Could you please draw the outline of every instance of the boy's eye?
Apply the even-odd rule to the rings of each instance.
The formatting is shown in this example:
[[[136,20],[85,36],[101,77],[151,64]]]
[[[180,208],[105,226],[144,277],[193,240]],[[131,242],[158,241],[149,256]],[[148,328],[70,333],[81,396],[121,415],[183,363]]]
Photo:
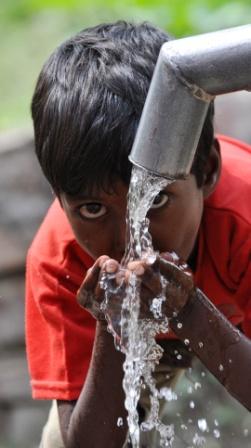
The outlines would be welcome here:
[[[160,192],[155,198],[151,207],[151,209],[155,209],[160,208],[165,205],[168,201],[169,199],[168,194],[164,192]]]
[[[84,218],[91,219],[95,219],[100,217],[104,215],[106,212],[107,211],[105,206],[99,203],[97,203],[91,202],[93,203],[89,203],[82,205],[79,209],[79,211],[80,215]]]

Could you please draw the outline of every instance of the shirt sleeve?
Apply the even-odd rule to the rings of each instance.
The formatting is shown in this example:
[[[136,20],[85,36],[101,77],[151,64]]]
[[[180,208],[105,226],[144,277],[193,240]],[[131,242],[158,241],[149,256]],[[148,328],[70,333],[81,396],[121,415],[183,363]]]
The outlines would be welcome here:
[[[241,324],[243,331],[251,339],[251,238],[250,234],[251,230],[251,226],[247,224],[243,224],[241,234],[238,235],[238,230],[236,236],[233,240],[237,239],[237,243],[233,244],[234,253],[229,267],[229,271],[232,278],[236,285],[235,299],[243,314],[243,320]]]
[[[37,257],[30,250],[27,257],[26,288],[26,338],[27,354],[33,398],[72,400],[77,399],[83,386],[90,362],[95,331],[95,321],[91,315],[80,307],[76,300],[76,293],[85,275],[85,269],[81,264],[82,272],[75,267],[81,265],[76,259],[72,258],[71,263],[64,259],[61,263],[55,264],[54,260],[49,258]]]

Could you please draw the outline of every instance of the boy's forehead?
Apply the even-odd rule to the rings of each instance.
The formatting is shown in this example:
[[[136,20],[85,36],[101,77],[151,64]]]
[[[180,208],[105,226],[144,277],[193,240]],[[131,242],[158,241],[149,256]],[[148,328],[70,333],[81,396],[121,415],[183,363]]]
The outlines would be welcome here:
[[[97,185],[99,184],[94,184],[90,186],[84,186],[78,193],[74,194],[70,194],[64,193],[65,197],[70,200],[85,199],[91,199],[93,198],[100,199],[103,197],[112,196],[116,195],[117,196],[127,194],[129,188],[130,187],[120,180],[118,180],[108,183],[103,186]]]
[[[82,200],[93,200],[99,201],[112,199],[112,197],[120,197],[124,198],[127,197],[129,186],[121,180],[119,179],[109,183],[108,182],[105,186],[101,186],[97,183],[90,186],[84,186],[79,192],[75,194],[71,194],[65,193],[63,195],[68,202],[72,202]],[[186,179],[174,179],[172,183],[168,184],[162,191],[172,194],[184,194],[184,190],[189,184],[190,190],[192,184],[188,181],[194,178],[194,189],[197,190],[197,188],[195,180],[194,175],[190,174]]]

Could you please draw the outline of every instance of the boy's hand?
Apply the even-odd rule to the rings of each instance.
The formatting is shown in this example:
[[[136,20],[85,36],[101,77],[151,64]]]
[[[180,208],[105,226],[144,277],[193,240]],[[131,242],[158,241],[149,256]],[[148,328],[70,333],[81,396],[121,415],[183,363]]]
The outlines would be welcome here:
[[[126,271],[117,261],[106,256],[102,256],[97,259],[92,267],[88,270],[85,278],[77,294],[77,299],[80,305],[86,309],[100,322],[106,322],[105,315],[111,327],[119,334],[119,327],[121,315],[121,308],[127,283],[125,277]],[[104,281],[104,276],[109,284],[109,302],[105,310],[101,305],[103,304],[105,297],[105,293],[102,282]]]
[[[163,291],[166,298],[162,305],[162,314],[170,318],[176,315],[185,305],[190,298],[194,293],[195,289],[192,272],[186,263],[177,256],[174,252],[170,253],[166,252],[159,255],[154,263],[149,265],[148,261],[141,260],[143,261],[132,262],[138,268],[140,262],[144,268],[144,273],[142,277],[142,292],[144,292],[145,298],[144,303],[147,299],[148,303],[161,292],[164,285]],[[163,280],[160,280],[160,273]],[[143,295],[140,296],[144,299]]]
[[[86,275],[82,284],[80,288],[77,293],[77,299],[80,306],[90,311],[90,312],[96,319],[101,321],[105,320],[104,315],[100,308],[100,306],[104,298],[104,291],[100,285],[100,280],[104,269],[104,265],[107,260],[109,260],[109,257],[104,255],[98,258],[95,262],[92,267],[88,269]]]
[[[166,300],[162,302],[162,315],[170,318],[176,315],[184,307],[188,300],[193,294],[195,290],[192,273],[187,264],[183,261],[173,252],[171,253],[161,253],[154,262],[147,258],[145,259],[134,261],[128,263],[126,276],[129,276],[128,272],[132,272],[141,277],[141,316],[148,318],[153,316],[150,310],[150,306],[153,298],[158,297],[163,290]]]
[[[106,314],[110,315],[109,320],[114,329],[118,330],[120,318],[121,308],[126,288],[131,274],[134,273],[140,280],[141,307],[140,314],[141,318],[153,318],[153,314],[150,310],[150,306],[153,298],[157,297],[161,293],[163,285],[160,274],[164,280],[164,292],[166,299],[162,305],[162,314],[170,318],[179,312],[185,305],[194,292],[193,276],[187,264],[178,258],[175,253],[162,253],[154,260],[150,258],[129,262],[126,269],[122,267],[116,260],[111,259],[107,256],[102,256],[98,258],[92,267],[88,270],[77,296],[80,305],[89,310],[94,317],[100,321],[105,321],[104,314],[100,307],[104,299],[104,291],[100,284],[100,281],[104,273],[110,274],[110,278],[109,283],[111,287],[111,293],[109,296],[109,307]]]

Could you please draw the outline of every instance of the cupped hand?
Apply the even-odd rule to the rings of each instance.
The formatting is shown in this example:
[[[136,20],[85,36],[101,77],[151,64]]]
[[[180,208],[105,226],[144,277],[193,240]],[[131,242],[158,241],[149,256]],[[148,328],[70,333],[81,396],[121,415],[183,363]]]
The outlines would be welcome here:
[[[154,261],[152,257],[129,262],[127,266],[128,271],[132,272],[141,277],[141,316],[149,318],[149,314],[151,307],[152,300],[157,297],[161,297],[165,298],[162,303],[162,316],[170,318],[177,315],[185,305],[189,299],[194,294],[195,289],[192,272],[186,262],[182,260],[174,253],[165,252],[157,256]],[[126,276],[130,276],[127,271]]]
[[[178,314],[185,305],[195,290],[192,273],[187,264],[183,261],[174,253],[162,253],[154,257],[145,257],[140,260],[130,261],[126,267],[122,267],[117,261],[106,256],[99,257],[91,268],[87,272],[86,276],[78,292],[77,297],[79,304],[86,309],[99,321],[105,321],[105,317],[111,327],[119,334],[119,327],[122,305],[130,279],[132,275],[136,276],[140,290],[140,318],[155,318],[151,309],[152,299],[163,296],[161,314],[170,318]],[[109,298],[107,303],[105,303],[105,297],[104,284],[109,287]]]
[[[98,258],[93,265],[87,272],[82,284],[77,294],[77,299],[79,304],[90,312],[97,321],[105,321],[105,313],[106,309],[104,284],[106,283],[109,288],[109,310],[114,315],[118,314],[120,319],[121,306],[123,298],[123,292],[126,286],[125,277],[125,271],[117,261],[105,255]]]
[[[166,252],[160,254],[159,261],[159,269],[162,276],[165,280],[165,289],[164,291],[166,299],[164,303],[164,312],[166,316],[170,318],[176,315],[181,311],[188,301],[190,299],[194,296],[195,288],[193,274],[187,263],[180,258],[173,252],[171,253]]]

